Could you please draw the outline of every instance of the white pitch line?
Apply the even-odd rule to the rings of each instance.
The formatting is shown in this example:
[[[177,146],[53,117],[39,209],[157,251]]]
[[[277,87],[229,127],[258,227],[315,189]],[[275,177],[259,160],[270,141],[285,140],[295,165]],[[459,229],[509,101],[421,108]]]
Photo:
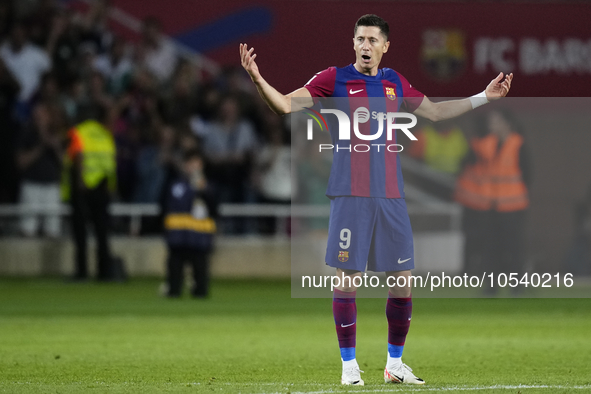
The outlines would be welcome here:
[[[373,389],[347,390],[348,393],[367,393],[390,392],[396,392],[400,391],[411,392],[433,391],[437,392],[454,391],[468,391],[489,390],[493,390],[497,389],[502,390],[527,389],[584,389],[588,390],[591,389],[591,385],[574,386],[554,385],[498,385],[486,386],[464,387],[460,386],[432,388],[428,387],[414,387],[412,388],[407,385],[401,386],[399,385],[386,388]],[[323,394],[341,392],[341,390],[328,389],[330,390],[311,391],[307,392],[295,391],[290,392],[293,394]],[[271,393],[272,394],[282,394],[281,392]],[[260,393],[263,394],[270,394],[268,393]]]

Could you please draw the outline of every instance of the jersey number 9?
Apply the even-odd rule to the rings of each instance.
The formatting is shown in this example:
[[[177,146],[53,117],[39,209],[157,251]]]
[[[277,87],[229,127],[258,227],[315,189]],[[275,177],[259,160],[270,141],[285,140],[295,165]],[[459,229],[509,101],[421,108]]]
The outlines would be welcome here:
[[[348,249],[350,247],[351,237],[351,233],[350,229],[347,228],[343,228],[340,233],[340,238],[342,242],[339,243],[340,248],[344,249]]]

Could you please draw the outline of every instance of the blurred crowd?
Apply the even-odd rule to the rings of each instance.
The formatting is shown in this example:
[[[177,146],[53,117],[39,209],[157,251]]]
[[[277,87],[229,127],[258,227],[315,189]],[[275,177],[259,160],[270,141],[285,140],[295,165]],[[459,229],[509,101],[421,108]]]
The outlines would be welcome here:
[[[69,129],[87,119],[98,106],[106,114],[102,123],[114,134],[117,156],[117,180],[116,201],[138,203],[161,203],[169,184],[179,170],[184,152],[199,149],[205,158],[206,174],[214,189],[219,202],[245,203],[250,202],[287,203],[291,196],[290,182],[283,182],[289,172],[289,134],[282,119],[271,113],[261,100],[255,99],[252,84],[241,68],[227,68],[214,75],[206,73],[190,60],[181,56],[172,42],[163,34],[159,20],[153,16],[144,19],[136,40],[129,40],[114,33],[110,26],[108,0],[94,0],[85,12],[72,9],[55,0],[42,0],[19,3],[9,0],[0,1],[0,203],[49,204],[58,199]],[[61,229],[59,218],[42,226],[34,221],[22,223],[21,230],[25,235],[33,235],[43,230],[49,236],[59,236]],[[226,222],[223,231],[241,233],[254,230],[246,219]],[[254,226],[265,226],[265,221]],[[275,231],[266,227],[265,232]]]

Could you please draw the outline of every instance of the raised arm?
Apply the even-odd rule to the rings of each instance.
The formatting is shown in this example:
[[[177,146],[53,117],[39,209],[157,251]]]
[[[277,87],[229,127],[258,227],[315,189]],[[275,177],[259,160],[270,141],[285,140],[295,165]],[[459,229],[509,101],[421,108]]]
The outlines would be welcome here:
[[[420,106],[413,112],[417,115],[433,121],[439,121],[453,118],[479,106],[506,96],[510,89],[513,74],[508,74],[504,80],[502,71],[495,79],[493,79],[483,92],[469,98],[457,100],[453,100],[433,103],[425,96]]]
[[[281,115],[298,111],[302,109],[313,105],[313,101],[311,95],[307,89],[303,87],[296,90],[291,93],[284,95],[279,92],[267,82],[261,75],[257,65],[254,60],[257,55],[253,53],[255,48],[248,49],[247,44],[240,44],[240,50],[241,64],[250,76],[258,91],[260,96],[267,104],[274,113]],[[295,102],[293,104],[291,98],[301,98]]]

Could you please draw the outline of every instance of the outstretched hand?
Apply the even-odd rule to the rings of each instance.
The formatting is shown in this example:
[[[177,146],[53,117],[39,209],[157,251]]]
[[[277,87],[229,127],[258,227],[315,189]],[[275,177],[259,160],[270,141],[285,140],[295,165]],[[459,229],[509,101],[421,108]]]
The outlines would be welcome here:
[[[485,92],[487,99],[490,101],[496,100],[506,96],[510,89],[511,83],[513,78],[513,74],[511,73],[506,76],[504,80],[503,79],[504,74],[501,71],[498,76],[490,82],[490,84],[486,87]]]
[[[253,54],[254,48],[253,46],[249,51],[247,44],[240,44],[240,54],[242,67],[247,71],[253,81],[256,82],[256,80],[260,78],[259,68],[254,60],[257,55]]]

